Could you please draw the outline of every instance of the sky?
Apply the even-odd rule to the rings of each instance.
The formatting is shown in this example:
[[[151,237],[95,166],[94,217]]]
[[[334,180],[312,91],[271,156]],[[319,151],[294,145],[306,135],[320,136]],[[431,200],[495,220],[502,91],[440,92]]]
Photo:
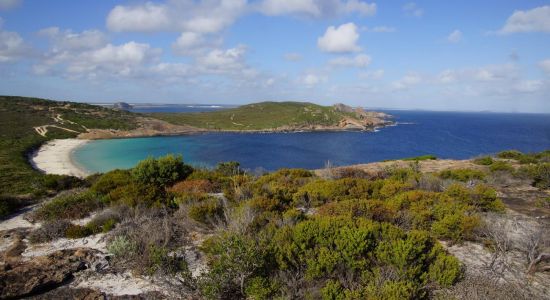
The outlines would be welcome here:
[[[550,1],[513,0],[459,1],[384,1],[377,2],[357,0],[182,0],[148,1],[0,0],[0,94],[89,102],[239,104],[263,101],[307,101],[327,105],[340,102],[355,106],[406,109],[524,112],[550,112]]]

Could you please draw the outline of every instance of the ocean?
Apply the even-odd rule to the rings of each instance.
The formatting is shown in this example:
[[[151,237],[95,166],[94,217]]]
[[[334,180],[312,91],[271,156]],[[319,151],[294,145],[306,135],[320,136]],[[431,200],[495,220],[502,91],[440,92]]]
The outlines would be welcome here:
[[[286,167],[314,169],[323,167],[328,163],[338,166],[433,154],[440,158],[462,159],[499,152],[503,150],[516,149],[525,152],[541,151],[550,149],[550,115],[546,114],[443,112],[386,110],[395,117],[397,125],[380,129],[375,132],[309,132],[287,133],[213,133],[179,136],[102,140],[93,141],[75,150],[72,159],[78,165],[91,172],[103,172],[118,168],[129,168],[148,156],[158,157],[170,153],[181,154],[185,162],[202,167],[214,167],[218,162],[229,161],[239,161],[244,168],[252,170],[258,169],[273,170]],[[196,107],[190,108],[179,106],[161,111],[197,111]],[[149,107],[146,112],[159,111]],[[220,109],[214,107],[207,109]]]

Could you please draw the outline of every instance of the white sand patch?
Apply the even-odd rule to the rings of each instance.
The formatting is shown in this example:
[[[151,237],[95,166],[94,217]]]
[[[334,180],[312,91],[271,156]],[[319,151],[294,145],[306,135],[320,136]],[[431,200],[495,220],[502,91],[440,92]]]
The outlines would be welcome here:
[[[39,223],[32,223],[23,218],[27,215],[25,213],[21,213],[12,217],[1,222],[0,223],[0,232],[20,228],[37,228],[41,226],[41,224]]]
[[[71,158],[72,153],[76,148],[81,146],[88,142],[88,140],[74,139],[55,139],[41,146],[39,150],[34,153],[31,162],[36,168],[48,174],[69,175],[80,177],[86,177],[89,173],[75,165]]]
[[[117,296],[126,295],[137,295],[148,292],[158,291],[162,291],[163,289],[146,279],[134,276],[129,272],[121,274],[111,274],[113,273],[103,274],[93,273],[88,276],[77,276],[77,278],[71,285],[76,288],[90,288],[99,290],[104,293]]]
[[[61,238],[54,241],[43,243],[33,245],[28,242],[29,246],[22,254],[23,257],[28,259],[40,256],[48,255],[56,251],[60,250],[78,248],[89,248],[98,250],[105,253],[107,252],[106,245],[105,234],[102,233],[84,238],[74,239]]]

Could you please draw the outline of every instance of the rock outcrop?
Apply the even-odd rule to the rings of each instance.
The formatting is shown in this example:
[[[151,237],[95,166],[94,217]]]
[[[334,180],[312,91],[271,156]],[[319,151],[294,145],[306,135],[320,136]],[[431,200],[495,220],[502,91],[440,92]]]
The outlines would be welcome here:
[[[11,262],[2,266],[0,270],[0,298],[17,298],[39,294],[43,293],[60,286],[70,281],[75,273],[91,267],[98,258],[99,251],[86,248],[76,248],[78,249],[60,250],[46,256],[38,257],[28,261]]]

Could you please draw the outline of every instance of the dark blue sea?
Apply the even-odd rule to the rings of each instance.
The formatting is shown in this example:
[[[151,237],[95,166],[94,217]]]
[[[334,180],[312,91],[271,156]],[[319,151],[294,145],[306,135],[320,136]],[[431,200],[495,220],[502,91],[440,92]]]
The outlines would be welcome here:
[[[76,150],[73,155],[73,160],[82,167],[92,172],[102,172],[117,168],[128,168],[133,166],[140,160],[150,156],[160,156],[169,153],[182,154],[185,161],[194,165],[211,167],[221,161],[239,161],[243,167],[250,169],[261,168],[271,170],[285,167],[314,169],[321,168],[329,161],[334,165],[346,165],[432,154],[440,158],[464,159],[511,149],[515,149],[525,152],[540,151],[550,149],[550,115],[546,114],[441,112],[421,111],[394,111],[387,111],[394,116],[398,125],[381,129],[376,132],[315,132],[293,133],[214,133],[180,136],[103,140],[93,141]],[[178,111],[187,111],[180,107]]]

